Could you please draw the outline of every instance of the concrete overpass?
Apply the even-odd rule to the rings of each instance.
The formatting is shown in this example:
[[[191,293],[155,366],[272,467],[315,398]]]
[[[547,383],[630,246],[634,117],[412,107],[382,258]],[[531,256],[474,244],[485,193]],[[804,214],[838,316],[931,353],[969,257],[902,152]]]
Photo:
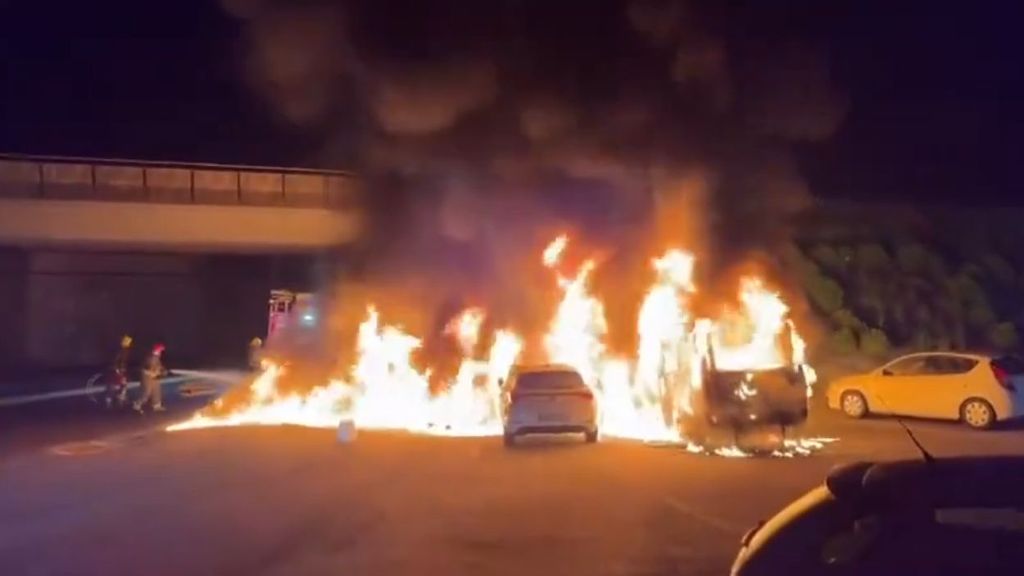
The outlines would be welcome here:
[[[351,173],[273,168],[64,158],[0,156],[0,244],[19,246],[66,246],[131,250],[146,249],[248,252],[305,250],[346,244],[358,235],[361,223],[359,182]]]
[[[105,363],[120,333],[132,333],[143,346],[154,340],[164,340],[180,361],[212,362],[241,356],[245,341],[265,330],[267,294],[271,287],[292,286],[305,290],[330,280],[340,249],[360,236],[364,220],[360,182],[351,172],[97,159],[0,155],[0,304],[6,308],[0,348],[0,387],[6,373]]]

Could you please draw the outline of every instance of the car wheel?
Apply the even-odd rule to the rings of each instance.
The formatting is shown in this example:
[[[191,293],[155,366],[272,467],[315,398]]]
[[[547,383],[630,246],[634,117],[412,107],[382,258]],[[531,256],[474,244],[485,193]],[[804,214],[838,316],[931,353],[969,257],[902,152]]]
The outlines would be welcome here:
[[[681,436],[689,443],[703,446],[707,444],[709,433],[707,420],[702,416],[687,415],[683,413],[677,423],[677,428]]]
[[[845,391],[841,397],[841,409],[849,418],[863,418],[868,412],[866,400],[861,393],[854,391]]]
[[[597,443],[599,436],[599,432],[597,428],[586,432],[585,433],[585,439],[587,443]]]
[[[968,426],[974,429],[986,429],[991,428],[995,421],[995,413],[993,407],[986,401],[975,397],[964,402],[960,411],[962,421]]]
[[[511,447],[515,445],[516,438],[514,433],[506,432],[503,436],[503,442],[506,447]]]

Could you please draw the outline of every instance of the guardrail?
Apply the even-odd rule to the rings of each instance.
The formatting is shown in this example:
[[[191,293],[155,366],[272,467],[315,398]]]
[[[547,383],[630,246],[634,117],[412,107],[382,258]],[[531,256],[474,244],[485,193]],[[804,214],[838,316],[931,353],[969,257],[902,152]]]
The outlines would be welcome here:
[[[351,208],[358,204],[360,192],[358,177],[350,172],[229,165],[169,163],[126,160],[28,156],[0,154],[0,198],[23,198],[195,204]]]

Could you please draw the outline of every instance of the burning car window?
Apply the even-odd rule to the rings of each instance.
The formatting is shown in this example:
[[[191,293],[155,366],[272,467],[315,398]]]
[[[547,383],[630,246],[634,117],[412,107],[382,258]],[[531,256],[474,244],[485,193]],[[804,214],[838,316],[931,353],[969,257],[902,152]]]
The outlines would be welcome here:
[[[551,371],[547,372],[538,372],[526,373],[519,375],[515,382],[515,388],[527,391],[537,391],[567,389],[575,389],[585,387],[585,384],[578,373],[570,371]]]

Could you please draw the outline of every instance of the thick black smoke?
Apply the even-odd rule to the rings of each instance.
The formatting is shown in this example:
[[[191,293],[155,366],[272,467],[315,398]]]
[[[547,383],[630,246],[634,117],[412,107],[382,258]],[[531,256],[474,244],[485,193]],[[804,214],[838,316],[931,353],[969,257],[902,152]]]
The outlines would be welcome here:
[[[430,273],[457,279],[477,294],[508,278],[496,261],[518,260],[511,248],[535,250],[538,237],[567,222],[604,246],[634,249],[640,268],[659,243],[680,242],[702,254],[701,269],[711,275],[786,236],[789,218],[810,198],[791,146],[828,138],[839,127],[847,106],[830,79],[827,55],[798,30],[781,30],[778,18],[762,18],[737,3],[642,0],[589,0],[472,2],[461,0],[358,0],[347,2],[280,0],[223,0],[225,9],[240,20],[243,31],[244,74],[256,94],[289,128],[322,138],[324,153],[315,161],[361,171],[378,219],[371,240],[375,265],[401,268],[429,263]]]

